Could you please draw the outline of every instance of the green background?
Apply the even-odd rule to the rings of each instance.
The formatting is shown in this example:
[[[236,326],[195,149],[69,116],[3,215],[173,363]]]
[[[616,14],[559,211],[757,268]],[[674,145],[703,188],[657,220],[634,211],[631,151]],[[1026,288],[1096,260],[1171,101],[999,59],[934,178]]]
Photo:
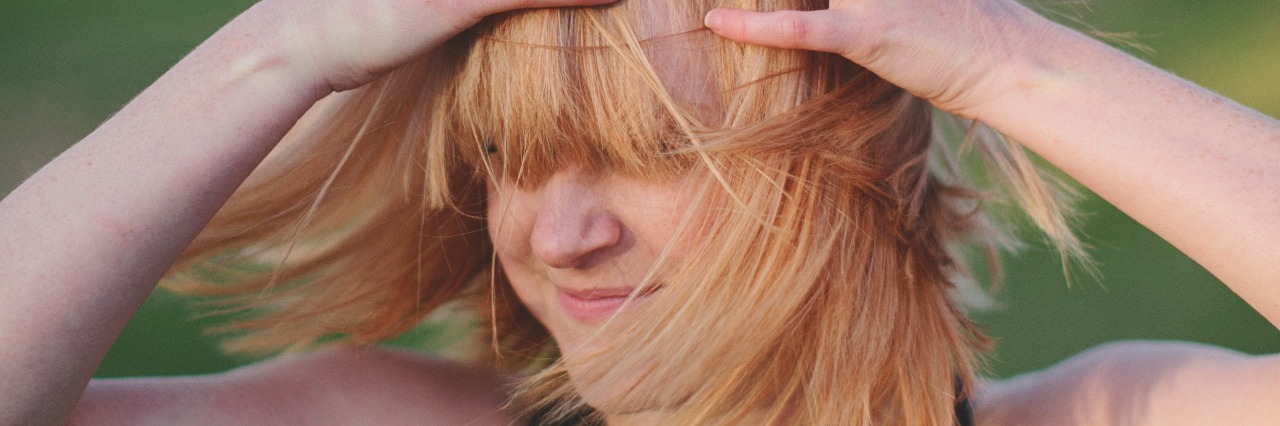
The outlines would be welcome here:
[[[1038,245],[1007,259],[1008,276],[998,309],[976,315],[999,342],[991,364],[992,375],[1005,376],[1046,366],[1096,344],[1117,339],[1176,339],[1206,342],[1251,353],[1280,352],[1280,334],[1204,270],[1103,201],[1091,196],[1081,204],[1087,213],[1080,229],[1093,247],[1102,275],[1099,281],[1082,278],[1068,286],[1053,252]],[[254,2],[243,0],[195,1],[126,0],[73,1],[61,0],[27,1],[0,0],[0,193],[5,193],[67,146],[84,136],[227,20]],[[1280,11],[1280,0],[1237,0],[1223,3],[1198,0],[1099,0],[1083,5],[1056,8],[1106,31],[1135,34],[1134,40],[1151,48],[1150,53],[1137,53],[1151,62],[1273,116],[1280,115]],[[208,321],[192,319],[192,311],[177,297],[158,293],[149,300],[100,367],[98,377],[187,374],[221,371],[252,360],[222,357],[200,330]]]

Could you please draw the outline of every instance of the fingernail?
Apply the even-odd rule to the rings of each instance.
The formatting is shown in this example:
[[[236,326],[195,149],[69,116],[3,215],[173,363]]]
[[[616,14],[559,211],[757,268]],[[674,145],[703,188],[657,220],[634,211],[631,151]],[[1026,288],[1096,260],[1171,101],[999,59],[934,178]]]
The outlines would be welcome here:
[[[715,9],[707,13],[704,19],[704,25],[709,28],[713,28],[718,27],[722,18],[719,13],[719,9]]]

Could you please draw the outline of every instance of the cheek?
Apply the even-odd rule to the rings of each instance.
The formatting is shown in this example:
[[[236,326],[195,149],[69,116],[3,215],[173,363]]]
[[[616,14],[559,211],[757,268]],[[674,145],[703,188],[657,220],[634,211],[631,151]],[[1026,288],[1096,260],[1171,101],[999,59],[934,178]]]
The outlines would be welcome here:
[[[486,179],[486,197],[485,228],[490,240],[494,245],[495,251],[500,252],[503,250],[497,244],[499,240],[497,237],[499,232],[497,228],[500,221],[498,213],[506,208],[501,197],[497,196],[498,190],[495,184],[491,181]]]
[[[487,198],[486,207],[486,229],[495,251],[501,260],[509,262],[520,258],[529,251],[522,248],[528,245],[521,242],[527,240],[529,225],[521,222],[523,216],[520,211],[521,207],[519,202],[512,197],[514,189],[507,184],[490,182],[486,183]]]
[[[528,241],[529,224],[522,222],[518,200],[514,200],[509,196],[514,189],[501,184],[490,182],[487,185],[486,229],[498,260],[498,265],[518,298],[534,316],[545,323],[546,311],[545,302],[537,290],[537,276],[528,261],[531,253]]]
[[[540,323],[546,325],[549,311],[548,306],[549,301],[542,293],[536,282],[534,275],[525,270],[519,265],[515,265],[499,261],[500,265],[509,284],[518,299]]]
[[[630,227],[654,248],[660,250],[669,246],[671,255],[677,258],[686,253],[697,243],[703,239],[706,226],[710,218],[704,209],[698,207],[700,200],[699,195],[705,182],[692,177],[680,181],[658,185],[648,184],[629,196],[632,201],[632,211],[637,213],[629,216]]]

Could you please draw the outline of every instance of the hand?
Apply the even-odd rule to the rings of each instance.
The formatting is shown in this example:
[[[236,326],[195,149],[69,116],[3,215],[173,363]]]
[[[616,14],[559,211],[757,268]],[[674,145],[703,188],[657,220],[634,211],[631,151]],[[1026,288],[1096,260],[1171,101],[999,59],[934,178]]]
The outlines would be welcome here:
[[[382,74],[430,51],[451,37],[477,23],[487,15],[520,8],[599,5],[610,3],[616,0],[267,0],[254,7],[249,14],[250,27],[259,27],[254,32],[269,28],[284,48],[285,60],[293,62],[306,77],[318,79],[332,90],[346,90],[368,83]]]
[[[760,12],[718,8],[707,15],[707,26],[721,36],[737,41],[764,46],[813,50],[839,54],[946,111],[969,117],[978,106],[1022,85],[1028,65],[1035,66],[1045,40],[1061,28],[1011,0],[832,0],[828,10]]]

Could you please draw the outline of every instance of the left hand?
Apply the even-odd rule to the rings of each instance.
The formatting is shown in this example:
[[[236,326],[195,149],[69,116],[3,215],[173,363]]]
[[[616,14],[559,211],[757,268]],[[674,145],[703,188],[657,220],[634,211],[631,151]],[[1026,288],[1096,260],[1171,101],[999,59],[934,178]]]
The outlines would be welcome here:
[[[1035,64],[1046,39],[1064,29],[1012,0],[832,0],[827,10],[759,12],[718,8],[707,15],[706,25],[717,34],[736,41],[764,46],[812,50],[837,53],[948,112],[970,117],[983,104],[1019,87],[1023,65]]]
[[[752,44],[838,53],[950,113],[978,120],[1032,150],[1179,249],[1216,276],[1266,318],[1280,328],[1280,220],[1280,167],[1280,122],[1043,18],[1012,0],[831,0],[829,10],[760,12],[720,9],[708,14],[707,26],[724,37]]]

